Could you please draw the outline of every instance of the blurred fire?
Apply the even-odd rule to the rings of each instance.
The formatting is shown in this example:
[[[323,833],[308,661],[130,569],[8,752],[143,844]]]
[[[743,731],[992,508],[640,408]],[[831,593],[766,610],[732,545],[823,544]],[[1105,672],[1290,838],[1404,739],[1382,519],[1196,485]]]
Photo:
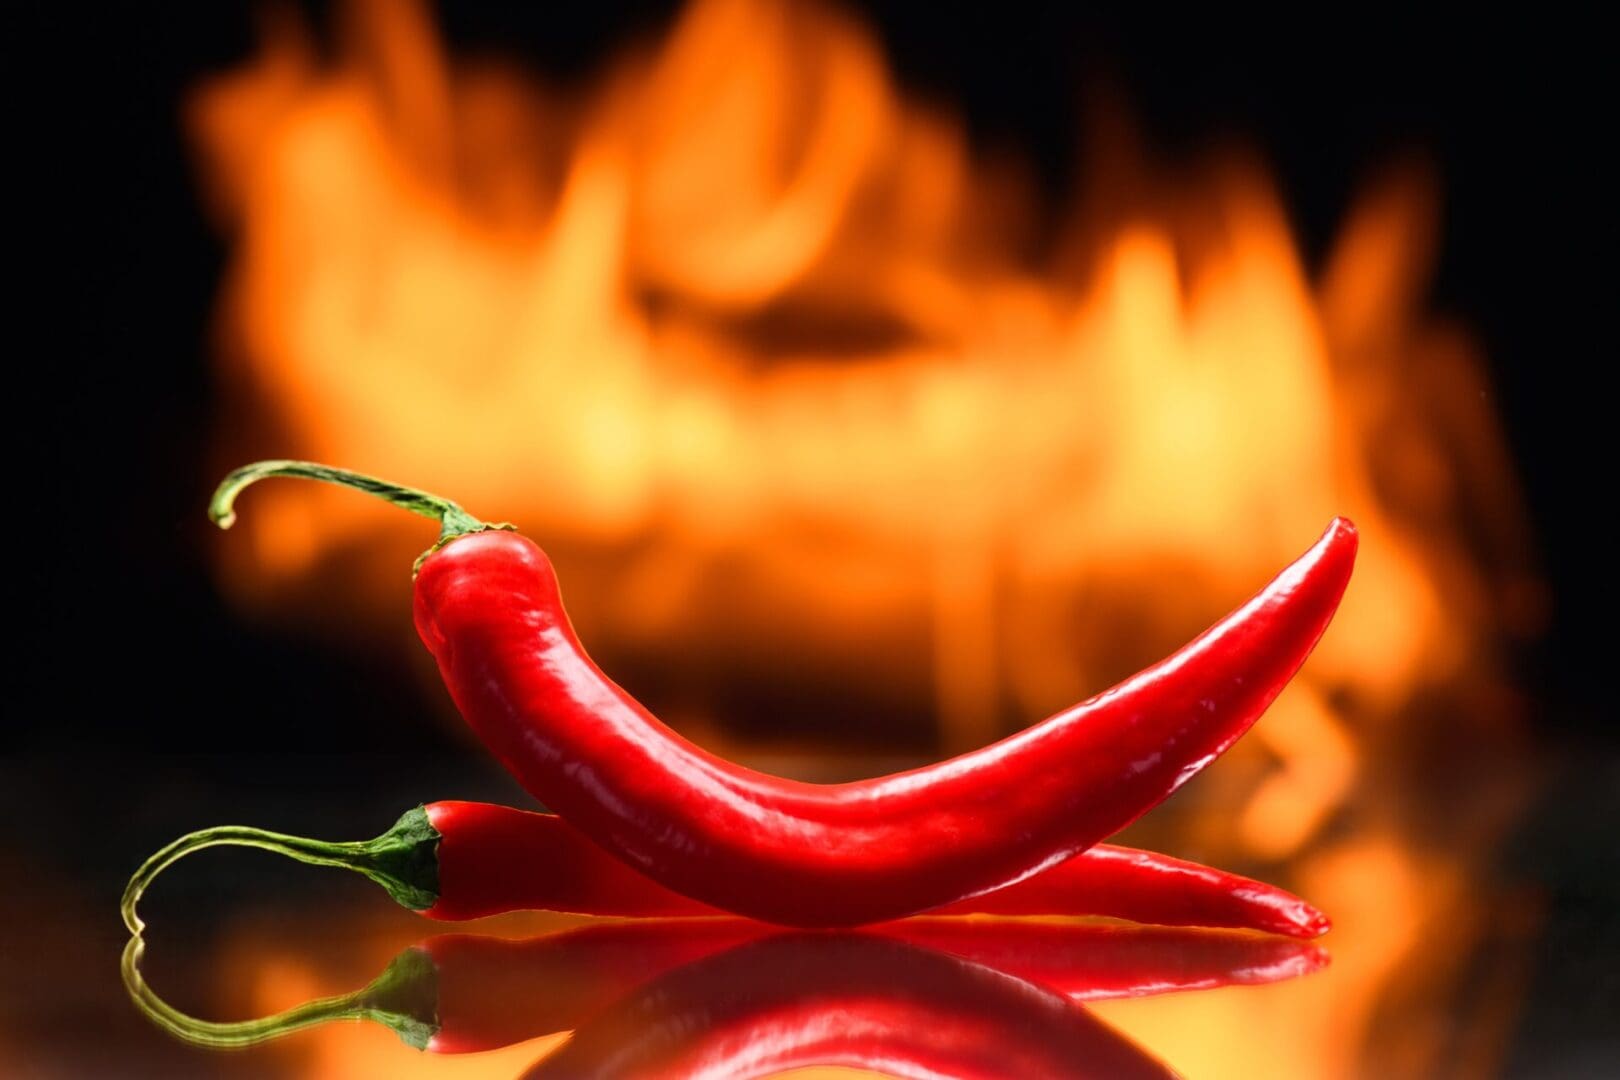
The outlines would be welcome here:
[[[477,514],[516,521],[555,554],[581,634],[606,666],[707,745],[970,748],[1081,698],[1174,648],[1257,587],[1342,512],[1365,536],[1356,582],[1333,628],[1303,675],[1225,765],[1165,809],[1141,839],[1294,881],[1340,918],[1334,986],[1296,1017],[1299,1071],[1329,1073],[1329,1048],[1386,1045],[1403,1020],[1374,1014],[1397,984],[1421,1002],[1442,994],[1479,927],[1425,938],[1473,879],[1513,808],[1514,786],[1471,765],[1518,743],[1516,704],[1500,673],[1505,645],[1536,630],[1543,602],[1517,491],[1474,345],[1421,307],[1435,246],[1435,184],[1420,164],[1393,168],[1363,191],[1319,275],[1307,275],[1276,194],[1255,162],[1236,154],[1170,178],[1114,139],[1095,148],[1089,183],[1060,229],[1038,229],[1035,195],[1016,168],[975,155],[956,121],[897,93],[870,32],[839,10],[766,0],[695,0],[663,42],[629,50],[586,92],[557,92],[497,63],[452,61],[419,6],[370,0],[345,4],[331,57],[291,18],[270,21],[259,58],[197,90],[188,109],[212,207],[236,247],[221,306],[226,410],[220,461],[299,455],[376,473],[456,497]],[[341,601],[344,626],[403,626],[404,571],[427,532],[396,511],[311,484],[256,491],[223,577],[244,605],[331,623]],[[1173,1063],[1208,1076],[1237,1053],[1263,1002],[1307,1001],[1298,994],[1223,998],[1257,1008],[1207,1026]]]

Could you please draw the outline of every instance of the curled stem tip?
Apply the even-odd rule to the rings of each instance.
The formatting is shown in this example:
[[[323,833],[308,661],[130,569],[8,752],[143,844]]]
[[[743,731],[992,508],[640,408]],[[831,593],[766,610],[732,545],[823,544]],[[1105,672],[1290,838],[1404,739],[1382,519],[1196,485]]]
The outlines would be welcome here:
[[[146,860],[130,879],[121,900],[123,922],[133,935],[139,936],[146,926],[137,913],[139,901],[154,879],[170,865],[193,852],[216,846],[245,846],[276,852],[309,864],[340,867],[358,872],[382,886],[396,901],[413,910],[426,910],[438,900],[437,846],[439,836],[421,806],[405,813],[387,832],[371,840],[355,842],[328,842],[288,835],[246,826],[223,826],[192,832],[170,843]]]
[[[433,494],[348,470],[308,461],[277,459],[257,462],[235,469],[221,481],[209,502],[209,517],[222,529],[229,529],[236,520],[234,503],[241,491],[257,481],[274,477],[302,478],[343,486],[368,493],[409,511],[439,521],[441,528],[439,539],[429,553],[456,537],[482,531],[514,528],[510,524],[485,522],[470,515],[455,502]]]

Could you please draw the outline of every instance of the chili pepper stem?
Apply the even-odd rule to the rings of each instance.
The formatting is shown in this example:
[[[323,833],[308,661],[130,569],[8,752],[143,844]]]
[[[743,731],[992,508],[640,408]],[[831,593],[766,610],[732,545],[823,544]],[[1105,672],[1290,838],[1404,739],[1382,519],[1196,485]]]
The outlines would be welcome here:
[[[418,1050],[426,1049],[440,1027],[437,1016],[437,970],[431,957],[415,947],[403,951],[374,981],[356,992],[313,1000],[271,1016],[252,1020],[223,1022],[202,1020],[181,1012],[159,998],[142,977],[139,966],[144,950],[144,942],[138,935],[130,939],[121,959],[122,980],[133,1002],[153,1022],[172,1035],[194,1045],[217,1049],[239,1048],[261,1043],[306,1027],[337,1020],[372,1020],[393,1030],[402,1041]]]
[[[235,522],[234,502],[240,491],[260,480],[273,477],[303,478],[352,488],[376,496],[404,509],[440,521],[441,533],[435,544],[417,559],[416,565],[450,541],[463,535],[492,530],[515,530],[510,523],[489,523],[473,517],[455,502],[433,494],[348,470],[306,461],[276,459],[257,462],[234,470],[219,484],[210,502],[209,517],[222,529],[229,529]]]
[[[121,909],[125,924],[138,937],[145,927],[136,910],[140,899],[155,877],[177,860],[196,851],[215,846],[247,846],[276,852],[309,864],[340,867],[360,873],[384,888],[402,906],[423,912],[438,900],[438,867],[436,849],[441,836],[429,821],[424,807],[419,806],[405,813],[387,832],[369,841],[329,842],[287,835],[247,826],[221,826],[186,834],[155,853],[132,876],[123,895]]]

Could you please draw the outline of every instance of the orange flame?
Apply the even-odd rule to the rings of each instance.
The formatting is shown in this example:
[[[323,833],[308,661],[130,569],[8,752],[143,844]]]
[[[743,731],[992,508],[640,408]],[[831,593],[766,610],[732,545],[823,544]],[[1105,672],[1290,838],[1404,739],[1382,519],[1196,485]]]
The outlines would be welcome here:
[[[1276,195],[1258,167],[1241,156],[1077,210],[1041,258],[1019,240],[1031,200],[1011,172],[976,158],[957,123],[900,95],[868,30],[834,9],[772,0],[696,0],[658,48],[627,53],[586,93],[545,92],[512,70],[446,58],[422,9],[374,0],[349,4],[338,59],[324,63],[296,24],[273,22],[258,60],[197,90],[189,109],[212,204],[237,247],[221,306],[231,414],[224,460],[293,455],[340,463],[453,495],[475,512],[516,521],[557,556],[581,633],[608,665],[628,656],[667,674],[673,699],[723,681],[846,686],[875,707],[931,700],[939,746],[960,750],[1081,698],[1181,643],[1298,551],[1335,512],[1355,518],[1364,538],[1356,584],[1316,657],[1228,766],[1185,797],[1242,810],[1179,823],[1172,838],[1212,856],[1261,862],[1298,856],[1292,873],[1352,906],[1356,867],[1409,886],[1345,925],[1401,955],[1412,940],[1391,912],[1409,902],[1418,925],[1487,843],[1502,815],[1482,814],[1448,856],[1416,857],[1405,820],[1376,812],[1384,767],[1402,753],[1393,722],[1440,697],[1467,697],[1471,739],[1514,738],[1492,664],[1506,637],[1534,631],[1542,603],[1517,494],[1478,356],[1465,334],[1421,310],[1434,245],[1435,185],[1421,166],[1395,168],[1363,194],[1317,280],[1306,273]],[[332,581],[397,622],[402,569],[423,537],[390,510],[308,484],[257,491],[225,580],[239,600],[262,609],[330,611]],[[1372,997],[1400,965],[1371,958],[1355,1004],[1324,997],[1299,1038],[1300,1065],[1326,1025],[1362,1038]],[[1367,818],[1354,844],[1334,846],[1322,829],[1346,813]],[[1211,1047],[1242,1027],[1199,1027]]]

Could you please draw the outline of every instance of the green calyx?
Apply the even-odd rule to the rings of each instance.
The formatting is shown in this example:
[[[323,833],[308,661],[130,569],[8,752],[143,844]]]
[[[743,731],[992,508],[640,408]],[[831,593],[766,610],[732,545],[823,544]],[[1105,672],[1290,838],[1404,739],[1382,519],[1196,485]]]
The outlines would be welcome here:
[[[389,830],[372,840],[353,842],[328,842],[287,835],[245,826],[224,826],[193,832],[169,844],[146,861],[131,878],[124,893],[121,908],[125,924],[138,937],[145,927],[136,910],[141,896],[156,876],[177,860],[196,851],[213,846],[248,846],[276,852],[309,864],[341,867],[360,873],[381,886],[401,905],[416,911],[428,910],[438,899],[439,881],[437,848],[441,837],[429,820],[424,806],[407,811]]]
[[[437,968],[429,955],[416,946],[402,951],[382,974],[365,987],[352,993],[317,999],[271,1016],[252,1020],[224,1022],[203,1020],[187,1015],[167,1004],[146,984],[139,968],[145,945],[139,934],[131,938],[122,956],[121,971],[124,984],[133,1002],[148,1018],[171,1035],[190,1044],[215,1049],[239,1048],[261,1043],[304,1028],[332,1021],[370,1020],[388,1027],[406,1044],[423,1051],[440,1028],[437,1012]]]
[[[423,560],[457,537],[492,530],[514,530],[510,523],[488,523],[472,516],[455,503],[436,495],[362,474],[317,463],[293,460],[266,460],[238,468],[226,476],[216,489],[209,506],[209,517],[222,529],[229,529],[235,522],[234,502],[240,491],[260,480],[273,477],[303,478],[347,487],[374,495],[404,509],[439,521],[441,529],[438,541],[415,561],[418,570]]]

